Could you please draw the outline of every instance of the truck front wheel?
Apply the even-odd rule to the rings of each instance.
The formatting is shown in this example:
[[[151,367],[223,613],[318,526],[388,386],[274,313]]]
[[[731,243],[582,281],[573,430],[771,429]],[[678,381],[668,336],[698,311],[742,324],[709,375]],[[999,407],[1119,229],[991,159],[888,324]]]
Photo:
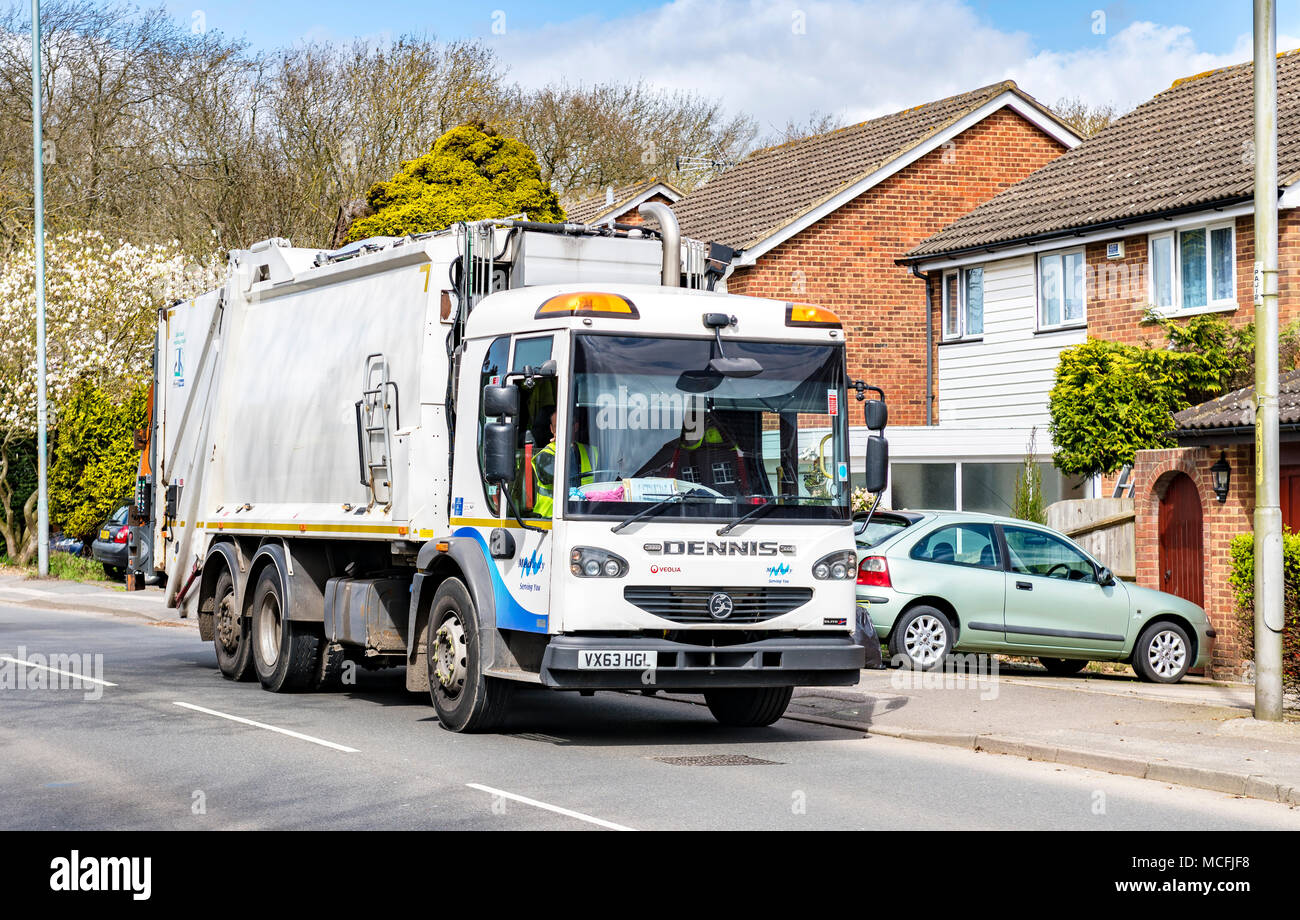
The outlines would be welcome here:
[[[793,687],[723,688],[705,691],[704,695],[707,706],[718,722],[725,725],[739,727],[758,727],[772,725],[784,714],[792,697]]]
[[[440,722],[444,728],[457,732],[485,732],[495,730],[503,721],[512,687],[510,683],[483,675],[480,632],[472,599],[463,581],[449,577],[439,585],[432,602],[426,646],[426,659],[431,697]]]
[[[264,688],[273,692],[291,691],[307,687],[315,675],[320,641],[319,630],[314,628],[315,624],[294,622],[288,618],[283,587],[279,571],[274,565],[267,565],[259,576],[252,603],[252,640],[254,665],[259,680]]]

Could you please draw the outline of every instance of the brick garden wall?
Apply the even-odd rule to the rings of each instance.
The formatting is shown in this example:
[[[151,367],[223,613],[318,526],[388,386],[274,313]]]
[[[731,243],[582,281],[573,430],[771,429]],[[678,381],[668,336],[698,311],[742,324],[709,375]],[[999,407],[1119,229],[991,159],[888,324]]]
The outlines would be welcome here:
[[[1134,470],[1136,486],[1134,494],[1137,573],[1138,584],[1158,590],[1162,589],[1159,546],[1159,504],[1173,477],[1181,473],[1191,477],[1200,496],[1203,522],[1204,606],[1217,635],[1207,673],[1217,679],[1241,679],[1243,662],[1233,596],[1228,580],[1230,572],[1229,544],[1236,535],[1251,531],[1254,508],[1253,443],[1220,447],[1192,447],[1138,452]],[[1213,490],[1210,468],[1219,458],[1222,449],[1233,471],[1226,503],[1220,504]]]
[[[727,283],[730,293],[815,302],[834,310],[846,324],[849,347],[849,374],[885,388],[889,396],[891,425],[925,424],[925,295],[923,282],[893,261],[971,209],[1058,156],[1066,149],[1013,111],[1003,108],[760,258],[755,266],[735,271]]]

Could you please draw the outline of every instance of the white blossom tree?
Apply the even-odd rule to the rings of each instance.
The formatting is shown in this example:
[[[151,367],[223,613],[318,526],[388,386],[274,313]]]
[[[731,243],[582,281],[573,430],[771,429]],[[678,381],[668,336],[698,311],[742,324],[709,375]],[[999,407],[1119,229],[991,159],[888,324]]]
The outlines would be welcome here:
[[[56,424],[58,408],[79,382],[90,382],[117,396],[125,393],[149,375],[158,309],[177,298],[184,298],[215,286],[217,275],[215,263],[198,263],[186,258],[178,243],[139,246],[118,241],[115,245],[93,230],[54,237],[47,241],[46,261],[47,395],[51,429]],[[19,564],[28,564],[36,549],[36,496],[15,496],[9,472],[16,444],[33,436],[37,428],[36,395],[35,278],[34,246],[30,245],[11,253],[0,266],[0,429],[0,530],[8,557]]]

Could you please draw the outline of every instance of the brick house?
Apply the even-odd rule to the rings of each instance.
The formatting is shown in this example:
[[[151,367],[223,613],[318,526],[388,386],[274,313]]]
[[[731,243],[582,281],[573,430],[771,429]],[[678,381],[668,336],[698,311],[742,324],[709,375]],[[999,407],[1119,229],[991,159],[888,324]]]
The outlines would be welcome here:
[[[1047,400],[1060,350],[1092,338],[1159,345],[1165,340],[1160,327],[1142,320],[1149,309],[1174,319],[1212,313],[1239,327],[1253,321],[1253,67],[1246,63],[1180,80],[1106,129],[932,236],[900,261],[926,276],[933,322],[941,331],[936,380],[940,420],[935,433],[959,456],[980,455],[999,430],[1039,428],[1038,448],[1049,454]],[[1139,583],[1203,600],[1220,634],[1216,670],[1234,670],[1235,634],[1222,551],[1233,534],[1250,530],[1249,497],[1253,475],[1245,470],[1242,443],[1223,441],[1222,448],[1235,473],[1229,502],[1221,506],[1209,487],[1209,470],[1221,453],[1207,443],[1188,441],[1183,448],[1141,455],[1133,474]],[[1288,53],[1278,59],[1280,310],[1283,325],[1300,318],[1300,72],[1300,54]],[[1190,529],[1201,533],[1202,578],[1180,579],[1159,561]],[[1086,496],[1109,496],[1113,478],[1081,483]]]
[[[760,150],[673,205],[685,235],[738,249],[723,283],[727,292],[823,304],[838,314],[848,333],[848,374],[883,387],[889,396],[891,426],[923,425],[928,422],[927,375],[927,327],[922,282],[894,261],[944,226],[1078,144],[1079,138],[1049,111],[1011,82],[1003,82],[833,131]],[[890,441],[896,458],[906,459],[897,440]],[[855,455],[865,441],[854,432]]]
[[[1174,415],[1174,436],[1179,446],[1172,449],[1140,451],[1134,464],[1133,481],[1147,486],[1135,491],[1135,517],[1139,582],[1188,596],[1199,594],[1217,629],[1211,672],[1222,677],[1241,677],[1244,664],[1230,583],[1230,543],[1236,535],[1253,531],[1255,467],[1254,440],[1254,387],[1246,387]],[[1283,525],[1300,531],[1300,371],[1295,370],[1279,375],[1280,493]],[[1212,469],[1217,464],[1226,465],[1227,490],[1217,494]]]
[[[566,207],[566,221],[598,226],[617,224],[636,224],[643,223],[638,208],[646,202],[659,202],[671,205],[681,199],[684,193],[671,184],[656,178],[618,188],[610,186],[602,194],[579,200]]]

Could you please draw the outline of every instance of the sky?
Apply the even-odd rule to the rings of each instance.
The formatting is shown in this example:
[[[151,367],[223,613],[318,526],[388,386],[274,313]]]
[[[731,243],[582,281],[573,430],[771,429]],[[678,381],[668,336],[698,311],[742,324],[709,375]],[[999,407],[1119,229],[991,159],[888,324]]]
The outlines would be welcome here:
[[[776,129],[820,111],[851,123],[1008,78],[1048,105],[1067,97],[1128,110],[1182,77],[1251,58],[1251,3],[1247,0],[1162,2],[1043,0],[634,0],[500,0],[418,4],[371,0],[165,0],[168,10],[186,23],[240,37],[263,51],[313,41],[384,41],[410,32],[450,39],[478,39],[497,50],[510,78],[530,87],[565,79],[571,83],[642,80],[659,88],[689,91],[720,100],[729,111],[752,114],[764,128]],[[1300,0],[1278,0],[1279,51],[1300,47]]]

